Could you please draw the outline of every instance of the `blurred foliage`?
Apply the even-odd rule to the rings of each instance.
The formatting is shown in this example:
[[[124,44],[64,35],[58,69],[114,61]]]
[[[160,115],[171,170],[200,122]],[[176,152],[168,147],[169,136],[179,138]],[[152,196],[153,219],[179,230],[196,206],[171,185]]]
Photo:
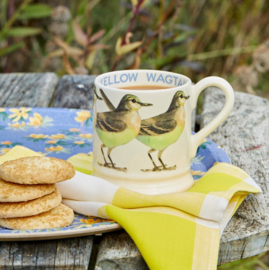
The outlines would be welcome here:
[[[0,42],[0,57],[4,56],[22,48],[24,48],[26,44],[23,40],[23,38],[31,36],[36,35],[42,32],[42,28],[31,27],[27,24],[28,20],[35,18],[41,18],[50,16],[52,10],[50,6],[42,4],[30,4],[33,0],[25,0],[18,6],[16,10],[8,9],[8,1],[4,0],[1,3],[1,19]],[[23,26],[14,26],[18,22]],[[17,38],[22,39],[17,42]]]
[[[184,2],[180,0],[116,0],[112,1],[102,0],[95,0],[65,1],[67,11],[51,9],[64,1],[54,0],[1,0],[0,5],[0,72],[31,72],[54,71],[59,75],[70,74],[98,74],[116,69],[146,68],[167,70],[189,76],[195,82],[206,76],[214,75],[223,77],[231,82],[236,79],[236,69],[242,65],[251,65],[254,50],[268,39],[269,31],[269,2],[265,0],[234,0],[230,1],[212,0],[192,0]],[[258,76],[258,83],[255,87],[259,90],[268,90],[268,72]]]

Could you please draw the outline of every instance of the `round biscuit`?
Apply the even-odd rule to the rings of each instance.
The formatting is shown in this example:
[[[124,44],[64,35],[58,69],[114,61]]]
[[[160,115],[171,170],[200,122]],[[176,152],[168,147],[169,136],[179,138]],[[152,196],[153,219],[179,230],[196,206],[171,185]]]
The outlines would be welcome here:
[[[23,202],[16,202],[10,203],[8,202],[0,203],[0,218],[7,218],[24,217],[36,215],[50,210],[56,207],[61,203],[62,199],[60,192],[56,189],[55,191],[50,194],[34,200]]]
[[[50,184],[28,185],[24,185],[8,182],[1,179],[0,180],[0,202],[22,202],[31,200],[39,198],[46,195],[50,194],[55,191],[55,184]]]
[[[0,166],[0,177],[4,180],[15,183],[22,184],[51,184],[67,180],[72,178],[75,174],[74,168],[72,164],[64,160],[55,158],[47,157],[35,157],[27,157],[5,162]]]
[[[64,227],[68,226],[73,222],[74,218],[74,214],[73,210],[65,205],[61,204],[55,208],[54,208],[49,211],[33,216],[29,217],[13,218],[8,218],[0,219],[0,226],[10,229],[19,230],[42,229],[49,228],[53,228]]]

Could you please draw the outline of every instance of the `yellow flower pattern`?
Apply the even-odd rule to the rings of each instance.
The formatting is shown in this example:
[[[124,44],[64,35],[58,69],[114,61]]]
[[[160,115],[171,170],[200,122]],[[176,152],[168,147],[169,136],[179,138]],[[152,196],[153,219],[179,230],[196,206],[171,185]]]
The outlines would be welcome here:
[[[205,172],[198,171],[194,171],[192,170],[190,171],[192,175],[198,175],[199,176],[204,175]]]
[[[57,142],[58,141],[49,140],[51,141],[46,141],[47,144],[56,144]]]
[[[92,217],[92,218],[90,217],[85,219],[80,219],[80,222],[87,224],[94,224],[102,222],[106,221],[104,222],[113,222],[113,220],[109,219],[104,219]]]
[[[0,143],[2,144],[0,145],[11,145],[13,143],[9,141],[5,141]]]
[[[82,141],[76,141],[73,143],[80,145],[84,144],[84,142]]]
[[[29,137],[36,139],[44,139],[48,137],[48,135],[38,134],[30,134]]]
[[[51,135],[50,138],[53,139],[64,139],[66,136],[62,134],[58,134],[56,135]]]
[[[41,126],[42,124],[42,120],[43,120],[42,116],[38,113],[34,113],[34,117],[30,117],[29,120],[30,122],[27,124],[30,126]]]
[[[1,156],[7,153],[12,149],[10,148],[2,148],[0,152],[0,156]]]
[[[93,136],[93,135],[89,133],[90,134],[80,134],[79,137],[86,138],[92,138]]]
[[[58,152],[64,149],[62,146],[58,146],[54,147],[52,146],[49,148],[45,148],[46,151],[53,152]]]
[[[77,117],[75,117],[75,120],[80,123],[81,123],[81,126],[91,118],[91,114],[90,111],[79,111],[81,112],[77,112]]]
[[[23,120],[28,119],[28,116],[29,112],[33,109],[29,108],[21,107],[20,109],[14,108],[9,109],[9,111],[13,113],[14,114],[9,115],[9,118],[13,119],[12,120],[12,122],[17,122]]]
[[[17,122],[13,124],[8,123],[8,126],[14,128],[18,128],[25,127],[26,126],[25,122],[22,122],[21,124],[18,122]]]

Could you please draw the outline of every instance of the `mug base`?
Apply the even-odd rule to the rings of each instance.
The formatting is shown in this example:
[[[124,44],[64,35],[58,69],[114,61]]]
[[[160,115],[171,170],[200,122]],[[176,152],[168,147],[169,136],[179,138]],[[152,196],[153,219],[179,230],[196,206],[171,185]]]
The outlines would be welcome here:
[[[150,181],[142,182],[142,181],[138,183],[135,181],[121,181],[114,179],[106,179],[108,181],[114,184],[124,188],[144,194],[149,195],[157,195],[173,193],[186,191],[187,190],[193,186],[194,182],[193,178],[190,172],[188,171],[187,173],[171,179],[159,180],[155,182],[148,182]],[[93,175],[104,179],[106,178],[104,176],[94,172]]]

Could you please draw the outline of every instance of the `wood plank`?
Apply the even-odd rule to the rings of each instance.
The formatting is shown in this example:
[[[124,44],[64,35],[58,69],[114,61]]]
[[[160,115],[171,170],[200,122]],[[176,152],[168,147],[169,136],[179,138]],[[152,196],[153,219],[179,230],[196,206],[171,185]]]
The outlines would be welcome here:
[[[59,84],[55,100],[52,107],[76,108],[79,109],[86,109],[91,110],[93,107],[93,96],[94,94],[93,89],[94,81],[97,76],[79,75],[66,75],[61,78]]]
[[[28,107],[48,107],[52,99],[58,80],[56,74],[52,73],[12,73],[8,74],[0,74],[0,106],[5,107],[19,107],[23,106]]]
[[[104,235],[101,241],[99,249],[96,263],[95,270],[110,270],[119,269],[130,270],[134,269],[138,270],[144,270],[148,269],[148,268],[138,249],[133,241],[130,237],[124,230],[118,232],[110,233]]]
[[[268,187],[269,171],[269,165],[268,161],[269,153],[269,144],[268,140],[269,136],[269,104],[267,100],[253,95],[237,92],[235,94],[235,105],[233,110],[228,119],[218,128],[210,134],[209,138],[224,148],[231,160],[232,164],[243,169],[261,186],[263,193],[256,195],[249,195],[242,204],[226,228],[221,239],[221,243],[219,257],[219,264],[237,260],[255,255],[269,249],[269,219],[268,215],[269,195]],[[213,119],[223,105],[225,98],[223,92],[215,88],[211,88],[206,90],[201,118],[201,126],[203,127]]]
[[[58,240],[23,242],[0,242],[0,268],[8,270],[15,269],[25,269],[29,270],[34,269],[72,269],[87,270],[89,264],[93,243],[93,236],[89,236],[85,237],[73,238]]]

